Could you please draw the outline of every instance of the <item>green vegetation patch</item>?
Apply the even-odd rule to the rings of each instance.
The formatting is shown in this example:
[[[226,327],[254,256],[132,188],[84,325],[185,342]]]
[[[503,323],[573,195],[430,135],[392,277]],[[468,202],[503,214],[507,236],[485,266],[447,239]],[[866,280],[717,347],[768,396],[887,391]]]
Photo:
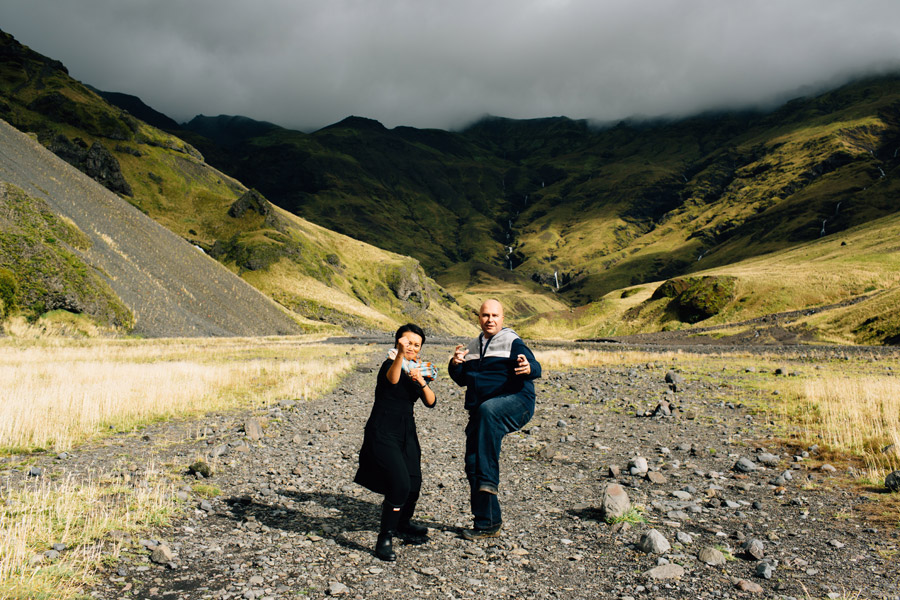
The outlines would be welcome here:
[[[20,188],[0,183],[0,294],[0,302],[3,306],[0,316],[7,318],[17,309],[28,317],[36,319],[45,313],[56,310],[88,315],[102,325],[129,329],[133,323],[133,315],[96,271],[89,267],[73,250],[89,247],[89,239],[72,223],[55,215],[44,201],[27,195]]]
[[[718,314],[734,299],[737,279],[731,276],[705,276],[699,277],[678,278],[669,280],[658,287],[651,297],[650,301],[666,298],[671,298],[666,310],[675,314],[680,322],[695,323],[709,318]]]

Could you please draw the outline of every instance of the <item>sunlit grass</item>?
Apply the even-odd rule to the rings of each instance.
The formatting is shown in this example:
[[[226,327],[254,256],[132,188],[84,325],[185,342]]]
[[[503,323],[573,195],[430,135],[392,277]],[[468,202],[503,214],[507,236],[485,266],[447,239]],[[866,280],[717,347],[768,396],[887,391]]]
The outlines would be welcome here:
[[[893,377],[875,376],[846,376],[831,374],[799,383],[796,397],[800,438],[810,443],[818,443],[832,450],[863,458],[873,478],[880,479],[887,473],[900,468],[900,381]]]
[[[74,340],[39,336],[26,339],[7,338],[0,340],[0,452],[7,454],[38,449],[65,450],[113,430],[129,430],[155,421],[198,416],[215,411],[262,408],[282,400],[300,401],[319,395],[331,387],[369,350],[362,346],[323,345],[315,337],[140,340],[89,339]],[[0,599],[65,599],[82,597],[98,565],[117,558],[122,546],[108,537],[111,530],[134,532],[165,526],[176,509],[172,483],[149,468],[139,485],[107,479],[24,482],[3,489],[0,498]],[[213,497],[221,492],[216,486],[197,484],[191,490],[200,497]],[[43,556],[56,543],[67,547],[57,559]]]
[[[108,537],[109,531],[136,532],[152,527],[166,526],[176,510],[171,483],[160,477],[152,469],[147,471],[146,485],[134,486],[98,481],[75,482],[71,480],[56,482],[44,481],[34,486],[24,484],[4,491],[0,504],[0,599],[61,599],[82,597],[84,587],[92,583],[94,571],[105,561],[117,559],[123,544]],[[44,555],[56,543],[66,547],[55,558]]]
[[[563,371],[593,367],[617,367],[651,364],[660,369],[675,369],[691,382],[727,383],[732,389],[731,396],[773,424],[776,434],[792,442],[807,446],[817,444],[827,452],[864,463],[869,470],[869,479],[883,481],[885,474],[900,468],[900,379],[886,373],[900,369],[896,356],[873,361],[866,357],[850,360],[811,360],[794,353],[750,354],[744,351],[711,355],[673,351],[650,352],[620,350],[559,349],[534,352],[545,371]],[[773,375],[778,367],[786,371],[780,376]]]
[[[0,340],[0,381],[4,381],[0,395],[0,451],[41,448],[62,451],[106,430],[129,430],[146,423],[169,418],[194,416],[214,411],[265,406],[284,399],[301,400],[315,396],[336,383],[364,349],[360,347],[312,344],[315,338],[302,338],[145,340]]]

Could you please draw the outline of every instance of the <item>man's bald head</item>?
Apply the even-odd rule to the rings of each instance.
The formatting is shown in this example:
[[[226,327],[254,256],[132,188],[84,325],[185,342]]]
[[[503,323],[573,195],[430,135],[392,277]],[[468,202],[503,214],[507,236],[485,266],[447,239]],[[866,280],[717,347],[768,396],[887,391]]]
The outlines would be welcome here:
[[[489,338],[499,332],[503,327],[504,316],[502,304],[497,299],[488,299],[483,302],[479,311],[479,322],[485,337]]]

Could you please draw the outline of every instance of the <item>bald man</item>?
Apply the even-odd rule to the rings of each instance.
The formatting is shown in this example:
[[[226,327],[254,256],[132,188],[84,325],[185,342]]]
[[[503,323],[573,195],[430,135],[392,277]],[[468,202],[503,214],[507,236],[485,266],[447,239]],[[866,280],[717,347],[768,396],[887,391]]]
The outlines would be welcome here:
[[[502,438],[507,434],[521,429],[533,417],[535,406],[535,394],[533,380],[541,376],[541,367],[531,351],[514,331],[503,326],[504,317],[502,304],[493,298],[484,302],[479,311],[479,321],[482,333],[466,346],[457,345],[447,371],[458,385],[466,387],[465,406],[470,415],[466,431],[465,471],[470,485],[470,500],[474,523],[473,528],[463,530],[463,538],[473,540],[499,536],[502,519],[498,497],[499,481],[499,460]]]

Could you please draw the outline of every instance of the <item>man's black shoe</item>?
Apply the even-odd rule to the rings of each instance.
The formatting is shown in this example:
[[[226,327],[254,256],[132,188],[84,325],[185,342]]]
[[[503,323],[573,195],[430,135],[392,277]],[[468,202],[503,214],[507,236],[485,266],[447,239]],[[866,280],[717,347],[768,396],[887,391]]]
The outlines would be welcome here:
[[[498,495],[498,490],[497,486],[487,483],[483,483],[478,486],[478,491],[488,493],[494,495]]]
[[[428,528],[424,526],[418,525],[409,522],[404,524],[400,524],[397,529],[398,533],[409,536],[420,537],[426,537],[428,534]]]
[[[502,524],[497,524],[499,525],[484,529],[472,528],[474,529],[464,529],[461,534],[464,539],[472,541],[489,538],[499,537]]]

